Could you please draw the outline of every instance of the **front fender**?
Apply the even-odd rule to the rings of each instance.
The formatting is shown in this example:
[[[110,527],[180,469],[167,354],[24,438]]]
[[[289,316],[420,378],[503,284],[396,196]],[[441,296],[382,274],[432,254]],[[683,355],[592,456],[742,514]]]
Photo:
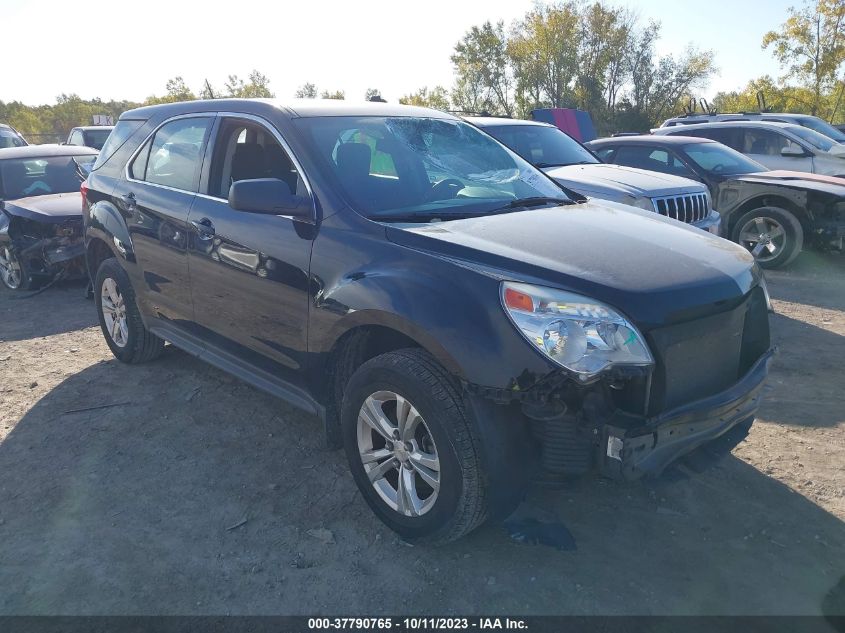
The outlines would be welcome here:
[[[322,285],[314,298],[308,348],[323,359],[345,333],[362,326],[383,326],[402,333],[428,351],[452,374],[471,384],[500,390],[521,391],[528,389],[555,368],[532,349],[513,326],[501,306],[498,279],[434,255],[382,242],[382,255],[333,283]]]

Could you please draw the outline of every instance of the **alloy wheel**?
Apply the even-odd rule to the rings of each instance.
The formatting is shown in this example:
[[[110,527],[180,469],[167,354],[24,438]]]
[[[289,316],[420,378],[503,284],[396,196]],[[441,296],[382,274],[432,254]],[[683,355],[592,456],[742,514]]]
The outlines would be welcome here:
[[[124,298],[113,278],[106,278],[103,282],[101,290],[101,307],[106,329],[111,339],[117,346],[122,348],[126,346],[128,341],[128,326]]]
[[[7,287],[11,289],[16,289],[20,287],[22,278],[22,272],[20,263],[15,254],[11,252],[9,248],[5,246],[0,250],[0,278]]]
[[[436,446],[428,426],[413,404],[401,395],[391,391],[379,391],[368,396],[359,411],[357,427],[357,443],[361,460],[369,480],[380,497],[389,507],[400,514],[411,517],[420,516],[431,510],[437,499],[440,487],[440,463]]]
[[[743,225],[739,233],[739,240],[742,245],[749,250],[758,261],[765,262],[771,261],[781,254],[786,244],[787,238],[786,232],[783,226],[773,218],[762,216],[751,219]]]

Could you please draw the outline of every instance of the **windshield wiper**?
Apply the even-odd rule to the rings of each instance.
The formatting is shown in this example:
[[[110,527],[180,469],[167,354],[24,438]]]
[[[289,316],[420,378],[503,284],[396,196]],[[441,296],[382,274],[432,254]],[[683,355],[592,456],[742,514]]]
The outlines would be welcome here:
[[[507,204],[492,211],[495,212],[503,212],[508,210],[532,207],[546,204],[565,205],[574,204],[573,200],[566,198],[562,198],[538,196],[536,197],[529,197],[512,200]]]
[[[516,210],[526,208],[550,204],[559,205],[568,205],[575,204],[579,201],[563,198],[537,196],[539,197],[529,197],[513,200],[502,206],[484,210],[447,212],[441,210],[437,211],[419,212],[400,214],[374,214],[367,216],[370,220],[381,222],[427,223],[434,220],[445,221],[473,218],[506,213]]]
[[[576,165],[593,164],[598,164],[594,161],[582,160],[584,161],[579,161],[567,163],[548,163],[542,162],[533,164],[538,168],[548,168],[568,166]]]

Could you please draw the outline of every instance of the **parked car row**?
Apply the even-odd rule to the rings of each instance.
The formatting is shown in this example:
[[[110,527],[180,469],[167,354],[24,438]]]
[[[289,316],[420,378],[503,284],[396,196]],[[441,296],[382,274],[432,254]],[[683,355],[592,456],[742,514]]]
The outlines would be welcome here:
[[[434,110],[381,103],[306,100],[292,103],[236,99],[167,104],[132,110],[121,115],[82,188],[85,254],[103,336],[116,358],[127,363],[151,361],[169,342],[321,418],[329,445],[343,446],[361,495],[380,519],[407,540],[446,541],[468,533],[488,518],[507,515],[533,481],[551,485],[591,470],[628,480],[659,473],[677,458],[734,428],[747,428],[754,419],[771,358],[767,310],[770,303],[761,271],[747,250],[691,225],[712,215],[710,196],[702,183],[598,163],[590,152],[537,125],[517,124],[507,131],[492,121],[467,121]],[[478,128],[485,127],[518,150],[512,151]],[[615,197],[628,205],[583,195],[580,191]],[[683,207],[686,224],[665,216]]]
[[[842,241],[845,236],[845,180],[797,172],[772,171],[731,148],[704,137],[653,135],[602,138],[587,144],[606,163],[643,168],[693,179],[706,184],[721,215],[723,235],[747,248],[762,266],[774,268],[788,264],[799,254],[805,242],[816,248],[842,248]]]
[[[637,169],[635,165],[625,166],[603,163],[592,152],[556,127],[542,122],[488,117],[474,117],[466,119],[495,138],[543,171],[564,187],[585,196],[603,199],[659,213],[718,235],[720,222],[719,213],[713,209],[707,187],[680,174],[676,175],[662,174],[655,170]]]

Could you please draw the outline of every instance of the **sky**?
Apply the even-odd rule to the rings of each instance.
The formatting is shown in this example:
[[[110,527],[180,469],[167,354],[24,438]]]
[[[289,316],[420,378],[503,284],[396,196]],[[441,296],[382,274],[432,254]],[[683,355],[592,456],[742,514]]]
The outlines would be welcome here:
[[[279,98],[292,97],[297,87],[309,81],[320,89],[345,90],[347,99],[362,99],[367,88],[376,88],[390,102],[423,86],[452,86],[452,68],[449,58],[455,44],[471,26],[501,19],[508,25],[534,7],[532,0],[424,0],[418,3],[399,0],[314,0],[270,1],[160,0],[129,1],[106,0],[81,4],[64,0],[0,0],[3,61],[0,70],[0,101],[18,100],[31,105],[53,103],[57,95],[75,93],[84,98],[141,100],[153,94],[164,94],[166,80],[179,74],[196,93],[206,79],[220,88],[230,73],[245,77],[255,68],[270,78],[270,88]],[[643,21],[660,20],[663,28],[658,53],[680,53],[689,44],[715,50],[719,72],[700,96],[712,97],[717,91],[739,89],[756,76],[781,73],[770,52],[760,50],[764,32],[778,27],[787,17],[787,8],[802,0],[607,0],[610,5],[635,7]]]

